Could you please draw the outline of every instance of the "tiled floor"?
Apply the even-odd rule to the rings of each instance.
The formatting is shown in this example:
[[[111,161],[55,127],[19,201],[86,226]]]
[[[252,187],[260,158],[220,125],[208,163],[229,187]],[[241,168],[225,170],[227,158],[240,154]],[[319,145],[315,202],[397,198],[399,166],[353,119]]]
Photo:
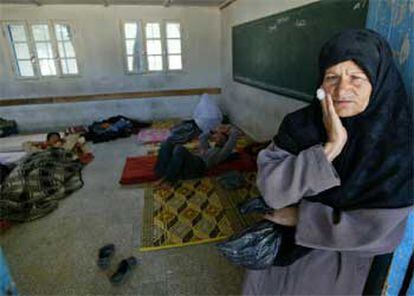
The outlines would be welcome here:
[[[88,294],[111,295],[230,295],[239,294],[243,275],[243,270],[232,265],[219,255],[212,244],[208,244],[142,253],[138,252],[140,232],[141,214],[143,206],[144,190],[136,187],[121,187],[118,182],[126,157],[145,153],[144,149],[136,145],[133,137],[92,146],[96,159],[83,170],[85,186],[61,202],[58,209],[44,218],[28,223],[14,226],[0,237],[0,241],[10,266],[11,272],[21,295],[84,295]],[[141,263],[126,282],[120,287],[112,287],[107,278],[116,268],[119,261],[132,254],[141,259]],[[96,265],[97,250],[109,241],[116,245],[116,253],[112,261],[111,270],[107,273],[99,271]]]

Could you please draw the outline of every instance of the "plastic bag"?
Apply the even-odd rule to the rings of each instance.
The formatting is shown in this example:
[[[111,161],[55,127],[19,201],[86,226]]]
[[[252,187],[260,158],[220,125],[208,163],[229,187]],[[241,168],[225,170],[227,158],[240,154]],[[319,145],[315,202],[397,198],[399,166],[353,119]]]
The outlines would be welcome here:
[[[223,117],[222,113],[220,109],[214,100],[214,99],[210,98],[208,94],[202,94],[200,101],[196,107],[193,113],[193,118],[199,128],[205,133],[212,131],[218,127],[222,121]]]
[[[264,269],[272,265],[275,260],[282,242],[281,241],[282,237],[275,227],[276,224],[269,221],[263,221],[246,229],[239,233],[234,235],[229,240],[217,244],[219,251],[234,264],[242,266],[249,269]]]
[[[266,220],[264,220],[232,236],[227,240],[216,245],[219,251],[229,260],[233,263],[249,269],[265,269],[274,266],[284,266],[292,264],[293,262],[309,253],[312,249],[300,246],[295,244],[295,227],[281,225]],[[256,212],[267,213],[272,209],[266,205],[262,197],[252,199],[239,206],[240,213],[244,214]]]

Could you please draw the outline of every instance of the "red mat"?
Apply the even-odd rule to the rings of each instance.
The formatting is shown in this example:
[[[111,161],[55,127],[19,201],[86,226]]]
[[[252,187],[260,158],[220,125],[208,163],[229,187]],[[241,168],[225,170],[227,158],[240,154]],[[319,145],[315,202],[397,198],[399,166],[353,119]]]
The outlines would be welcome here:
[[[127,158],[121,178],[119,182],[121,184],[126,185],[143,183],[155,181],[159,178],[154,174],[154,168],[157,156],[155,155],[149,155],[151,156],[129,157]],[[240,151],[237,159],[226,161],[209,170],[206,175],[209,176],[218,175],[231,170],[244,171],[256,171],[256,160],[249,154]]]

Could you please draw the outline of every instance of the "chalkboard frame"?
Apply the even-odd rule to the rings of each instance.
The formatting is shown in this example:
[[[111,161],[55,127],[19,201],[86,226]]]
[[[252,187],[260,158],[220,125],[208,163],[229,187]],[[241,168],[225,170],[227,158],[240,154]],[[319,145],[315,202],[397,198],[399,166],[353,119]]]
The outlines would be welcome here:
[[[237,25],[232,27],[232,64],[233,80],[237,82],[251,86],[302,101],[309,102],[314,99],[314,90],[310,91],[310,88],[306,91],[301,90],[292,86],[280,85],[269,83],[263,80],[259,80],[254,77],[245,75],[240,75],[237,62],[236,47],[239,44],[237,39],[239,33],[245,31],[252,27],[267,23],[271,20],[275,20],[278,24],[284,21],[285,16],[289,16],[297,14],[306,10],[314,10],[324,5],[326,9],[329,5],[343,5],[340,0],[321,0],[321,1],[294,8],[272,15]],[[312,66],[314,73],[311,78],[316,89],[316,86],[318,73],[317,64],[317,60],[320,48],[324,42],[337,32],[349,27],[360,28],[365,27],[368,9],[368,0],[348,0],[348,6],[350,2],[353,2],[353,10],[357,10],[363,16],[354,17],[359,19],[357,23],[350,25],[345,23],[342,27],[342,23],[338,23],[336,28],[324,36],[323,41],[318,42],[318,52],[313,54],[311,58],[308,59],[313,61],[308,63],[313,65]],[[355,9],[356,5],[361,6]],[[307,79],[306,77],[302,79]]]

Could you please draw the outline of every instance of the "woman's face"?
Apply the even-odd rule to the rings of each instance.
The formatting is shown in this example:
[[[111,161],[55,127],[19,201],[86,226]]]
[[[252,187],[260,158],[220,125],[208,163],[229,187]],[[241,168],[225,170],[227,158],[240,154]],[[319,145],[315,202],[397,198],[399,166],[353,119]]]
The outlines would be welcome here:
[[[355,62],[350,60],[336,64],[326,70],[322,86],[327,93],[331,95],[334,105],[334,107],[339,117],[349,117],[354,116],[362,112],[367,108],[372,91],[372,87],[367,76],[364,72]]]

